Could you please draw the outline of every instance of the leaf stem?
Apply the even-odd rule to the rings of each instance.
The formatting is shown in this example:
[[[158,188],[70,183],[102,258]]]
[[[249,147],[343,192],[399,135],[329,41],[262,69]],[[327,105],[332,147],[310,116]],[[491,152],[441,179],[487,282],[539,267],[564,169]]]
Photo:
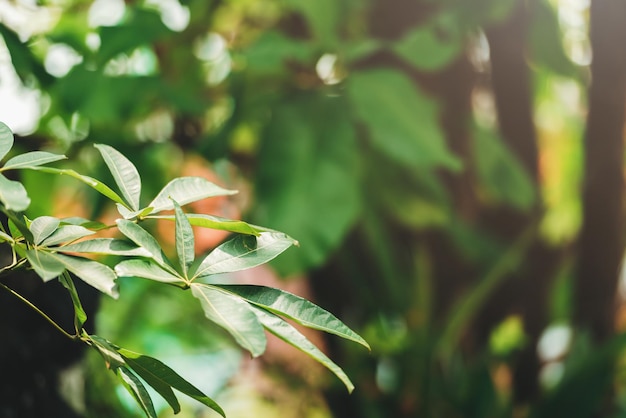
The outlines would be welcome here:
[[[9,287],[4,284],[0,282],[0,286],[6,290],[11,294],[27,305],[41,316],[60,332],[68,338],[72,340],[76,340],[79,336],[70,334],[66,331],[50,317],[35,305],[27,299]]]

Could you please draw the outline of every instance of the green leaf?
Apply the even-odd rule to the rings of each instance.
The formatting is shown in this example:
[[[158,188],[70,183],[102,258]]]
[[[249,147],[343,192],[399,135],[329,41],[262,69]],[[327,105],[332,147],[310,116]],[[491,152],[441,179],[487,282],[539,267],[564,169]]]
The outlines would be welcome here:
[[[101,254],[127,256],[133,256],[150,257],[150,254],[144,248],[136,246],[124,240],[109,238],[96,238],[90,240],[84,241],[55,248],[56,251],[67,252],[92,253]]]
[[[115,267],[115,271],[119,277],[137,277],[156,281],[166,283],[178,283],[182,284],[186,283],[185,279],[169,271],[165,270],[153,261],[149,260],[131,259],[133,260],[125,260],[119,263]]]
[[[2,122],[0,122],[0,160],[6,156],[13,146],[14,142],[14,137],[12,132],[8,126]]]
[[[205,214],[193,214],[187,213],[186,216],[192,226],[197,226],[236,233],[259,236],[261,232],[268,230],[266,228],[258,227],[239,220],[233,220]],[[150,219],[160,219],[174,221],[176,216],[172,215],[157,215],[155,216],[149,216]]]
[[[136,211],[140,208],[139,204],[141,189],[141,180],[138,172],[134,164],[118,151],[108,145],[100,144],[95,144],[95,146],[101,154],[113,177],[117,185],[131,208]]]
[[[26,257],[34,271],[41,277],[44,282],[46,282],[55,278],[62,274],[65,270],[65,266],[57,260],[51,257],[49,252],[37,250],[26,250]]]
[[[225,414],[218,404],[166,365],[156,359],[124,349],[120,349],[119,352],[124,358],[129,366],[141,377],[149,384],[157,390],[146,376],[153,380],[157,380],[163,385],[176,389],[209,407],[224,417]],[[176,413],[174,406],[170,404]]]
[[[79,217],[70,217],[66,218],[62,218],[61,221],[62,224],[82,226],[89,229],[94,230],[99,230],[104,229],[108,227],[107,225],[101,222],[91,220]]]
[[[289,251],[282,255],[273,266],[285,275],[302,272],[321,265],[331,253],[335,251],[343,241],[346,234],[356,221],[362,208],[360,200],[362,191],[362,149],[359,145],[354,127],[346,112],[347,104],[344,97],[321,97],[317,95],[305,95],[299,99],[287,101],[273,109],[271,123],[263,134],[263,141],[259,153],[259,161],[255,187],[257,200],[255,207],[254,222],[284,232],[307,244],[297,251]]]
[[[270,332],[289,344],[307,354],[333,372],[344,384],[350,393],[354,390],[354,386],[344,371],[331,360],[295,328],[277,316],[261,308],[253,308],[254,313],[265,328]]]
[[[117,203],[116,206],[121,216],[125,219],[132,220],[143,217],[147,215],[152,212],[152,208],[149,207],[134,211],[128,210],[124,205]]]
[[[42,216],[33,220],[29,228],[33,236],[34,243],[38,245],[45,239],[53,233],[58,227],[61,221],[57,218],[49,216]]]
[[[398,55],[418,69],[426,71],[437,71],[442,69],[451,63],[459,54],[462,50],[463,44],[463,38],[460,30],[458,21],[451,19],[445,19],[445,14],[433,24],[419,26],[409,32],[398,42],[392,46],[392,50]]]
[[[486,197],[495,203],[506,203],[518,209],[525,210],[531,209],[537,198],[534,185],[530,175],[524,167],[507,147],[502,139],[498,137],[496,133],[490,130],[475,126],[473,136],[473,155],[476,161],[476,169],[480,183],[484,190]]]
[[[374,147],[389,157],[409,168],[433,168],[439,166],[458,171],[461,167],[459,160],[448,151],[442,131],[439,125],[439,114],[435,102],[418,91],[414,83],[406,76],[398,71],[388,70],[371,70],[353,73],[349,78],[347,87],[355,117],[368,129],[370,138]]]
[[[127,205],[122,198],[105,184],[98,180],[88,176],[82,175],[73,170],[67,169],[59,169],[48,167],[35,166],[37,167],[30,167],[34,170],[52,174],[66,175],[76,179],[86,184],[113,201],[125,205]]]
[[[30,200],[24,187],[21,183],[7,179],[4,175],[0,175],[0,202],[9,210],[21,212],[27,209],[30,204]]]
[[[183,275],[187,277],[189,269],[193,262],[195,257],[195,243],[193,230],[185,214],[177,202],[173,201],[175,209],[175,228],[176,248],[179,261]]]
[[[130,370],[123,366],[120,366],[115,371],[120,381],[141,407],[149,418],[157,418],[151,398],[148,392],[142,383]]]
[[[267,342],[263,328],[260,323],[249,304],[238,297],[228,292],[210,285],[195,283],[191,285],[192,294],[199,300],[207,318],[228,331],[234,338],[238,344],[250,352],[253,357],[261,355],[265,350]]]
[[[34,151],[19,155],[18,155],[8,160],[2,168],[2,170],[17,169],[22,169],[34,167],[65,159],[67,158],[66,156],[42,151]]]
[[[52,234],[45,239],[42,243],[43,246],[52,246],[60,244],[66,242],[68,242],[94,234],[94,232],[88,229],[81,226],[73,225],[62,225],[55,230]]]
[[[119,349],[118,352],[123,356],[126,363],[132,370],[163,397],[172,408],[176,415],[180,410],[180,405],[170,385],[163,377],[165,375],[173,374],[180,379],[183,379],[164,364],[158,360],[150,357],[141,355],[124,349]]]
[[[285,234],[277,232],[263,232],[257,237],[249,235],[238,235],[217,247],[196,265],[191,269],[190,274],[193,279],[215,274],[233,272],[251,268],[265,263],[271,260],[283,252],[288,248],[297,242]]]
[[[0,240],[2,240],[2,242],[9,242],[14,243],[15,241],[15,239],[11,236],[0,230]]]
[[[107,368],[114,370],[120,367],[122,367],[126,364],[124,359],[117,351],[117,347],[109,341],[96,335],[88,335],[87,338],[93,348],[97,350],[104,359],[107,366]]]
[[[274,313],[288,318],[306,327],[323,331],[360,344],[370,350],[369,344],[360,336],[332,314],[324,309],[305,299],[298,296],[282,290],[263,286],[249,285],[216,285],[225,290],[236,294],[254,304]]]
[[[67,289],[71,297],[74,308],[74,318],[75,326],[76,330],[80,330],[86,321],[87,320],[87,316],[84,310],[77,291],[73,282],[69,274],[66,273],[59,276],[59,280],[63,286]]]
[[[154,214],[166,210],[170,210],[174,208],[172,200],[178,202],[181,206],[210,197],[230,195],[236,194],[238,191],[228,190],[224,189],[205,179],[200,177],[180,177],[171,181],[161,190],[157,196],[148,206],[153,208],[151,213]]]
[[[333,0],[300,1],[298,0],[288,0],[287,4],[297,10],[305,17],[307,24],[315,38],[320,41],[325,45],[334,45],[341,20],[341,4]]]
[[[105,265],[95,261],[83,258],[67,256],[67,255],[45,252],[50,259],[54,259],[66,269],[74,274],[89,285],[106,294],[116,299],[119,295],[116,282],[115,284],[116,276],[112,269]]]
[[[132,221],[120,219],[117,223],[119,231],[136,244],[146,250],[151,258],[156,262],[164,269],[175,275],[178,274],[164,254],[157,240],[144,229]]]

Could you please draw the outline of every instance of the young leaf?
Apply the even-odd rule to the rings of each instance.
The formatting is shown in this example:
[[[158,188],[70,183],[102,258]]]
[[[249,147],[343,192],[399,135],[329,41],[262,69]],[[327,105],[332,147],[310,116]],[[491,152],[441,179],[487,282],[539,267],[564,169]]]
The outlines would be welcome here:
[[[70,276],[66,273],[59,275],[59,281],[68,291],[72,300],[74,308],[74,318],[75,326],[76,330],[80,330],[86,321],[87,320],[87,316],[82,306],[78,293],[72,280]]]
[[[263,286],[249,285],[218,285],[217,287],[236,294],[254,304],[274,313],[288,318],[306,327],[323,331],[360,344],[370,350],[369,344],[360,336],[332,314],[324,309],[305,299],[298,296],[282,290]]]
[[[164,254],[156,239],[145,230],[134,222],[120,218],[117,222],[119,231],[136,244],[145,249],[149,253],[149,257],[158,263],[161,267],[174,275],[178,274]]]
[[[127,256],[133,256],[150,257],[150,254],[144,248],[136,246],[124,240],[109,238],[96,238],[90,240],[84,241],[55,248],[56,251],[65,252],[94,253],[101,254]]]
[[[42,151],[34,151],[32,152],[28,152],[24,154],[18,155],[8,160],[3,167],[2,170],[17,169],[23,169],[35,167],[68,158],[66,156]]]
[[[49,216],[41,216],[33,220],[29,228],[33,236],[34,243],[37,245],[41,244],[41,242],[53,233],[58,227],[61,221],[57,218]]]
[[[175,209],[175,228],[176,248],[182,273],[186,278],[187,276],[189,268],[194,261],[195,251],[195,245],[194,234],[190,224],[186,216],[177,202],[173,201]]]
[[[251,268],[265,263],[271,260],[297,242],[283,233],[275,232],[263,232],[257,237],[249,235],[238,235],[222,244],[216,248],[204,258],[200,261],[198,266],[190,271],[190,274],[194,279],[214,274],[232,272]]]
[[[7,125],[0,121],[0,160],[4,158],[13,146],[14,141],[14,137],[10,129]]]
[[[199,300],[207,318],[214,322],[228,331],[242,347],[249,351],[253,357],[257,357],[265,351],[266,345],[266,339],[264,331],[255,314],[253,313],[249,304],[238,297],[221,289],[206,284],[193,283],[191,286],[192,294]]]
[[[174,208],[172,199],[179,203],[181,206],[210,197],[229,195],[236,194],[237,191],[224,189],[205,179],[200,177],[181,177],[171,181],[163,188],[152,202],[148,206],[153,208],[151,213],[154,214],[166,210],[170,210]]]
[[[119,353],[123,356],[126,362],[134,371],[163,396],[163,395],[151,382],[151,380],[158,380],[163,385],[176,389],[209,407],[224,417],[225,413],[218,404],[163,363],[156,359],[124,349],[118,349]],[[176,408],[168,401],[176,413]],[[150,376],[150,381],[147,376]]]
[[[15,239],[11,236],[0,230],[0,238],[1,242],[11,242],[11,243],[15,242]]]
[[[263,309],[254,307],[253,310],[259,320],[267,330],[289,344],[297,348],[310,356],[333,372],[344,384],[350,393],[355,387],[343,370],[333,362],[303,335],[299,331],[279,317]]]
[[[117,203],[116,206],[120,215],[125,219],[131,220],[145,216],[152,212],[152,208],[149,207],[134,211],[128,210],[124,205]]]
[[[130,370],[123,366],[116,369],[116,374],[125,388],[126,388],[136,401],[142,408],[149,418],[157,418],[157,416],[150,396],[143,384]]]
[[[27,209],[30,204],[30,200],[24,187],[21,183],[7,179],[4,175],[0,175],[0,201],[8,210],[12,210],[17,212],[21,212]]]
[[[65,270],[65,266],[57,260],[51,257],[49,252],[37,250],[26,250],[26,258],[35,272],[41,277],[44,282],[46,282],[55,278],[62,274]]]
[[[232,220],[205,214],[191,214],[187,213],[186,216],[192,226],[199,226],[201,227],[227,231],[235,233],[258,236],[262,232],[267,230],[239,220]],[[162,215],[160,216],[150,216],[151,219],[161,219],[175,221],[175,215]]]
[[[119,277],[137,277],[156,281],[166,283],[175,284],[177,283],[182,284],[186,283],[185,279],[165,270],[157,264],[150,260],[133,259],[131,260],[124,260],[115,266],[115,271]]]
[[[115,284],[116,276],[112,269],[105,265],[95,261],[83,258],[66,256],[62,254],[45,252],[48,257],[55,260],[66,269],[73,273],[86,283],[104,293],[116,299],[119,295],[116,283]]]
[[[135,211],[139,210],[139,204],[141,189],[141,180],[138,172],[134,164],[118,151],[108,145],[100,144],[95,144],[95,146],[101,154],[115,181],[129,205],[131,209]]]
[[[66,242],[68,242],[94,234],[94,232],[88,229],[81,226],[71,225],[64,225],[59,227],[49,236],[40,243],[44,246],[52,246],[60,244]]]

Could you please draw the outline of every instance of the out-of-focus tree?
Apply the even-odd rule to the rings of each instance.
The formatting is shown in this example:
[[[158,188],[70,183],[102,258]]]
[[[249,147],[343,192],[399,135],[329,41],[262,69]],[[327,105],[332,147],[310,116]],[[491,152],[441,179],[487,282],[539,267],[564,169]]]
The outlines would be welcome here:
[[[163,183],[159,173],[177,169],[192,153],[210,161],[221,176],[251,185],[250,219],[296,237],[303,246],[287,253],[273,266],[281,276],[307,275],[318,302],[366,333],[375,354],[367,356],[330,339],[327,347],[357,382],[358,390],[349,398],[332,385],[324,388],[330,410],[336,417],[491,416],[556,416],[588,416],[602,408],[623,411],[604,394],[620,396],[619,385],[611,387],[616,353],[624,341],[614,338],[616,290],[623,250],[623,134],[625,58],[617,46],[624,37],[624,6],[617,0],[590,3],[542,0],[401,0],[169,1],[74,1],[36,6],[32,11],[51,15],[55,23],[28,32],[7,20],[0,27],[14,67],[24,85],[41,92],[42,110],[36,130],[25,133],[22,144],[65,148],[91,162],[84,138],[111,143],[125,153],[137,155],[139,169],[153,174],[154,185]],[[542,349],[553,334],[565,348],[557,355]],[[96,200],[90,211],[101,210]],[[40,178],[24,179],[36,185]]]

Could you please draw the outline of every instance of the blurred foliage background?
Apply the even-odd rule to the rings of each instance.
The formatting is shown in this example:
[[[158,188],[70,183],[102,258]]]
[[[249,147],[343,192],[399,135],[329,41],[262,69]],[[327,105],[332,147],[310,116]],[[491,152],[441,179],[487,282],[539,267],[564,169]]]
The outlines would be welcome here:
[[[626,318],[618,290],[623,249],[623,138],[626,77],[626,4],[618,0],[149,0],[1,0],[0,11],[0,118],[20,136],[15,146],[65,152],[92,175],[107,181],[103,165],[94,157],[93,142],[109,143],[130,157],[143,175],[145,187],[156,192],[172,175],[201,175],[241,193],[233,199],[212,200],[197,210],[232,218],[238,217],[289,233],[301,242],[266,268],[227,278],[235,282],[273,284],[311,298],[363,334],[373,348],[371,353],[311,334],[354,380],[358,390],[350,395],[330,376],[276,342],[264,358],[251,362],[220,331],[197,325],[202,313],[145,282],[123,281],[120,301],[101,301],[96,324],[99,334],[132,349],[160,357],[221,403],[230,417],[559,417],[626,416],[626,382],[623,371]],[[90,358],[60,373],[62,395],[80,417],[136,416],[95,359]],[[97,195],[68,181],[52,182],[44,173],[27,172],[22,180],[36,197],[29,213],[86,214],[106,219],[110,212]],[[196,251],[205,252],[226,237],[204,231]],[[189,405],[180,416],[212,416]],[[165,239],[172,235],[165,225],[153,225]]]

